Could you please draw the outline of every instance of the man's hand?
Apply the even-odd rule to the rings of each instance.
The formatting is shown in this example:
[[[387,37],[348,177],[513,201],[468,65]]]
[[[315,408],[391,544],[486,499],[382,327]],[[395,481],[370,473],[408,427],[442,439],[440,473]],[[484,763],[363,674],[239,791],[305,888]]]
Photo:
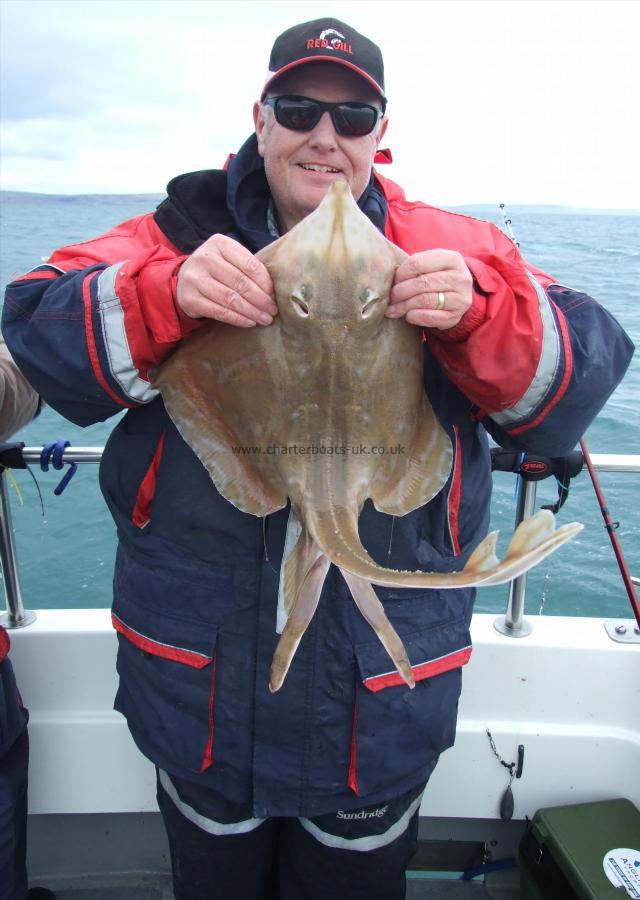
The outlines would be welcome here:
[[[212,318],[238,327],[250,327],[256,324],[269,325],[277,311],[271,278],[263,263],[236,241],[224,235],[216,234],[203,243],[181,266],[178,276],[176,296],[177,303],[187,316],[194,318]]]
[[[391,317],[405,316],[407,321],[415,325],[443,330],[449,329],[458,323],[472,303],[472,276],[461,255],[455,251],[435,249],[416,253],[408,257],[397,269],[390,296],[390,304],[385,315]],[[437,308],[440,291],[444,294],[445,305],[442,309]]]

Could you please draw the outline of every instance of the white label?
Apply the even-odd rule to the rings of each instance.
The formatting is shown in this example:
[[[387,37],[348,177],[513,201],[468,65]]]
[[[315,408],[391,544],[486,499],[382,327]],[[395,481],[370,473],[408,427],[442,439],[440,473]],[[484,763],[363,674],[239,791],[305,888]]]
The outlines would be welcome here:
[[[624,888],[629,897],[640,900],[640,850],[626,848],[616,848],[606,853],[603,860],[604,872],[611,883],[617,888]]]

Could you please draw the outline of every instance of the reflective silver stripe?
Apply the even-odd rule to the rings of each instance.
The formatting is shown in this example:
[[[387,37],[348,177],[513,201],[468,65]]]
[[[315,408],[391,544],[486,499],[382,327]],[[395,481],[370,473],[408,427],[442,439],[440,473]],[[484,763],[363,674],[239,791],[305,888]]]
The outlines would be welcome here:
[[[159,393],[140,377],[139,371],[134,364],[126,332],[123,309],[115,287],[116,279],[123,262],[103,270],[98,279],[98,306],[102,324],[103,337],[109,360],[110,372],[126,396],[138,402],[149,402]]]
[[[307,831],[317,840],[326,846],[333,848],[360,851],[372,851],[389,844],[398,837],[406,830],[413,815],[420,806],[422,795],[421,793],[411,804],[402,816],[386,832],[351,839],[339,836],[323,831],[314,823],[310,819],[300,818],[299,821],[303,828]]]
[[[112,613],[113,620],[115,619],[129,632],[136,635],[151,644],[171,650],[179,652],[186,655],[199,658],[208,662],[212,662],[213,657],[196,651],[159,641],[148,636],[138,631],[130,626],[114,613]]]
[[[284,604],[284,568],[287,560],[296,544],[302,530],[302,525],[293,510],[291,508],[287,524],[286,532],[279,581],[276,629],[277,634],[282,634],[288,618]]]
[[[159,778],[163,787],[177,808],[187,819],[200,828],[213,835],[243,834],[257,829],[266,819],[254,818],[235,823],[219,823],[200,814],[187,804],[181,800],[168,774],[164,770],[159,770]]]
[[[555,378],[560,361],[560,349],[561,343],[556,324],[546,293],[534,276],[526,272],[537,294],[541,318],[543,326],[542,341],[542,348],[537,369],[532,381],[522,398],[512,407],[500,412],[490,413],[490,418],[500,425],[505,426],[526,419],[543,400]]]
[[[468,644],[456,650],[449,652],[438,657],[427,660],[420,663],[411,664],[411,669],[414,671],[424,666],[433,665],[441,661],[450,657],[453,657],[468,650],[472,650],[472,644]],[[365,677],[364,683],[374,680],[386,677],[390,675],[398,675],[396,668],[382,673]]]

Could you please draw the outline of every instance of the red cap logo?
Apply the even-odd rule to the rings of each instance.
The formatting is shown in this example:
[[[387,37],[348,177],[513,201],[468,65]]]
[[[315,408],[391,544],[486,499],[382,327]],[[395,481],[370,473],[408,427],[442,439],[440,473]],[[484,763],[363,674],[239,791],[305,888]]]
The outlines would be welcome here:
[[[325,49],[337,51],[353,55],[353,51],[351,45],[345,41],[345,36],[333,29],[326,29],[321,32],[318,38],[306,40],[306,49]]]

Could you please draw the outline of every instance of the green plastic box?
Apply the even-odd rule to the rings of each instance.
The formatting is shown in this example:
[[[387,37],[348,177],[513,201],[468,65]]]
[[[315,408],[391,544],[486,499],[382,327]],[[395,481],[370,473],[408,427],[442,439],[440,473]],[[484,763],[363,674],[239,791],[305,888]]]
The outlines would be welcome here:
[[[518,858],[522,900],[625,900],[629,897],[640,900],[640,813],[633,803],[626,799],[615,799],[606,801],[540,809],[536,813],[520,844]]]

